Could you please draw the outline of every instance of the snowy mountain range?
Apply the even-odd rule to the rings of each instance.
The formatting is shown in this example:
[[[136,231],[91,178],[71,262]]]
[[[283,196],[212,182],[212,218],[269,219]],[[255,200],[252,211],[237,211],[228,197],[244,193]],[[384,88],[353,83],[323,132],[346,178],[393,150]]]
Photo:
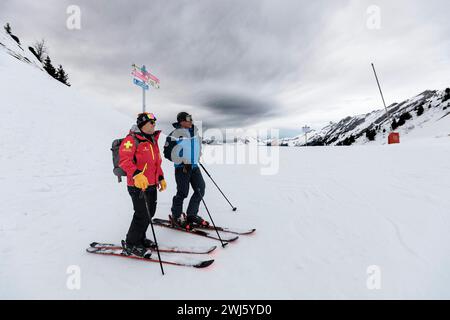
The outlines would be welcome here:
[[[311,130],[307,135],[303,134],[292,137],[281,138],[277,139],[263,139],[247,136],[239,136],[231,140],[225,142],[227,143],[242,144],[253,144],[273,146],[282,146],[297,147],[306,145],[311,146],[344,146],[370,144],[386,144],[387,142],[389,133],[393,131],[400,133],[401,140],[424,127],[442,126],[439,121],[450,115],[450,87],[442,90],[427,90],[415,96],[400,103],[394,103],[388,107],[388,116],[385,109],[374,110],[370,113],[347,117],[335,123],[332,122],[328,125],[319,130]],[[203,144],[218,145],[225,143],[212,138],[204,138]]]
[[[449,115],[450,111],[450,87],[443,90],[427,90],[414,97],[399,103],[394,103],[388,107],[389,115],[387,115],[384,109],[375,110],[370,113],[347,117],[336,123],[331,123],[319,130],[312,130],[307,136],[303,134],[293,137],[277,139],[267,139],[263,140],[255,137],[242,136],[226,143],[251,144],[255,143],[260,145],[287,146],[310,146],[339,145],[357,145],[371,143],[386,144],[387,136],[392,129],[400,133],[401,138],[418,128],[435,123]],[[42,62],[38,60],[29,47],[20,44],[10,35],[5,32],[0,32],[0,48],[13,57],[38,69],[45,73]],[[225,143],[210,137],[203,139],[203,144],[218,145]]]
[[[442,90],[427,90],[414,97],[399,103],[394,103],[388,107],[389,116],[384,109],[376,110],[369,113],[345,118],[336,123],[331,123],[320,130],[308,133],[307,138],[307,142],[308,146],[340,145],[356,145],[372,143],[385,144],[389,133],[393,128],[402,137],[423,126],[432,126],[450,114],[450,88]],[[268,141],[269,144],[287,146],[306,146],[305,134],[294,137]]]

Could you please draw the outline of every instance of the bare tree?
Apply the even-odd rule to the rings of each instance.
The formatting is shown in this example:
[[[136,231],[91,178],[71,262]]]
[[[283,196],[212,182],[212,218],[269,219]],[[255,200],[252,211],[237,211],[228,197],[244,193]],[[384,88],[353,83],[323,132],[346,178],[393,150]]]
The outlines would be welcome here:
[[[9,23],[7,23],[4,27],[5,31],[9,34],[11,34],[11,27]]]
[[[41,62],[43,61],[45,56],[48,55],[48,48],[46,44],[45,43],[45,39],[40,40],[42,41],[36,41],[33,46],[36,56]]]

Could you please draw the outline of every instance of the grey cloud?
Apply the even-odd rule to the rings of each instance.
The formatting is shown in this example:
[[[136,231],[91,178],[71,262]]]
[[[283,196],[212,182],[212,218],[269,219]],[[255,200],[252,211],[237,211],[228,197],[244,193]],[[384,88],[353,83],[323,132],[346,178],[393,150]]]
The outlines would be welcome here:
[[[49,33],[49,42],[59,60],[70,61],[65,66],[68,71],[72,70],[74,85],[80,84],[98,93],[128,95],[130,102],[135,91],[123,89],[130,84],[129,72],[131,63],[147,63],[151,69],[162,80],[162,88],[158,93],[157,101],[162,104],[187,101],[191,104],[211,113],[225,108],[234,108],[234,113],[220,113],[226,118],[220,123],[233,123],[239,127],[249,122],[247,118],[253,113],[254,121],[266,114],[266,100],[277,100],[274,96],[288,83],[299,78],[299,61],[306,60],[305,53],[320,27],[321,16],[335,5],[324,6],[328,1],[263,1],[259,0],[233,1],[186,0],[182,1],[79,1],[75,2],[63,0],[53,8],[46,7],[42,15],[47,19],[59,21],[58,28],[54,22],[49,30],[42,29],[43,36]],[[71,31],[64,28],[65,8],[71,4],[79,5],[82,12],[82,31]],[[210,87],[221,88],[213,93],[209,92],[205,102],[204,94],[198,100],[198,92],[208,91]],[[282,111],[283,104],[272,102],[271,112]],[[17,5],[11,1],[7,3],[12,14]],[[229,93],[237,87],[246,93]],[[23,8],[23,15],[35,14]]]
[[[406,98],[405,92],[416,94],[422,77],[416,77],[415,84],[411,83],[411,70],[419,68],[421,74],[427,73],[427,86],[433,86],[448,73],[448,44],[442,38],[449,30],[447,0],[436,0],[428,2],[399,0],[395,2],[384,0],[377,1],[382,10],[382,30],[370,32],[365,26],[366,8],[374,3],[369,0],[308,1],[304,0],[213,0],[181,0],[177,1],[147,0],[124,1],[114,0],[70,0],[36,2],[31,0],[2,0],[0,4],[0,20],[12,22],[14,28],[21,31],[20,37],[28,35],[34,40],[43,37],[47,38],[53,60],[64,65],[70,76],[73,86],[103,95],[113,106],[123,108],[128,114],[130,110],[139,111],[140,91],[131,84],[130,63],[146,64],[154,74],[161,79],[161,90],[149,92],[149,104],[163,122],[171,122],[178,111],[173,105],[182,105],[212,125],[220,124],[241,127],[271,117],[283,118],[286,123],[296,116],[316,110],[328,110],[337,106],[346,114],[354,112],[343,102],[356,95],[358,99],[372,97],[373,81],[368,62],[375,56],[386,88],[405,86],[398,98]],[[65,8],[71,4],[80,5],[82,12],[82,31],[72,31],[65,29]],[[298,97],[281,100],[279,94],[289,89],[298,89]],[[310,95],[303,95],[311,87],[316,88]],[[366,108],[377,107],[372,104],[362,106]],[[384,70],[389,70],[389,77],[385,75]]]
[[[201,106],[210,110],[215,114],[214,118],[208,119],[204,122],[205,127],[237,127],[251,125],[256,123],[262,119],[275,115],[280,107],[276,102],[270,99],[265,99],[241,93],[208,93],[198,98],[198,102]]]

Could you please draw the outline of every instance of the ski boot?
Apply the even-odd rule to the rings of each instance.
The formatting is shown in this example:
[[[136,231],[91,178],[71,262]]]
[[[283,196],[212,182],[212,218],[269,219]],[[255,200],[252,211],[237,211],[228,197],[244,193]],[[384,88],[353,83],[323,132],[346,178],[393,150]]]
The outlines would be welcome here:
[[[181,229],[184,229],[188,231],[192,230],[192,228],[186,220],[185,216],[183,214],[182,216],[178,218],[174,218],[170,215],[169,214],[169,219],[173,227]]]
[[[146,248],[142,245],[132,245],[125,242],[127,241],[122,240],[123,255],[128,255],[128,256],[132,255],[144,258],[150,258],[151,255],[151,251]]]
[[[205,220],[201,217],[197,215],[193,216],[187,216],[187,218],[186,219],[188,224],[192,225],[192,227],[207,227],[210,225],[208,221]]]
[[[145,238],[141,241],[142,246],[149,249],[155,249],[156,247],[156,243],[153,241],[149,239]]]

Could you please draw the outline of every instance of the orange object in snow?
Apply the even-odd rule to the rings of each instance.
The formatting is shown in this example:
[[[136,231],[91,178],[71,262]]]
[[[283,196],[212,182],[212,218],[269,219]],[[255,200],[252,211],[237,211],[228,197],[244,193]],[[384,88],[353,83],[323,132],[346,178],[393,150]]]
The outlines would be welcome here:
[[[400,142],[400,134],[397,132],[391,132],[388,137],[388,144],[399,144]]]

